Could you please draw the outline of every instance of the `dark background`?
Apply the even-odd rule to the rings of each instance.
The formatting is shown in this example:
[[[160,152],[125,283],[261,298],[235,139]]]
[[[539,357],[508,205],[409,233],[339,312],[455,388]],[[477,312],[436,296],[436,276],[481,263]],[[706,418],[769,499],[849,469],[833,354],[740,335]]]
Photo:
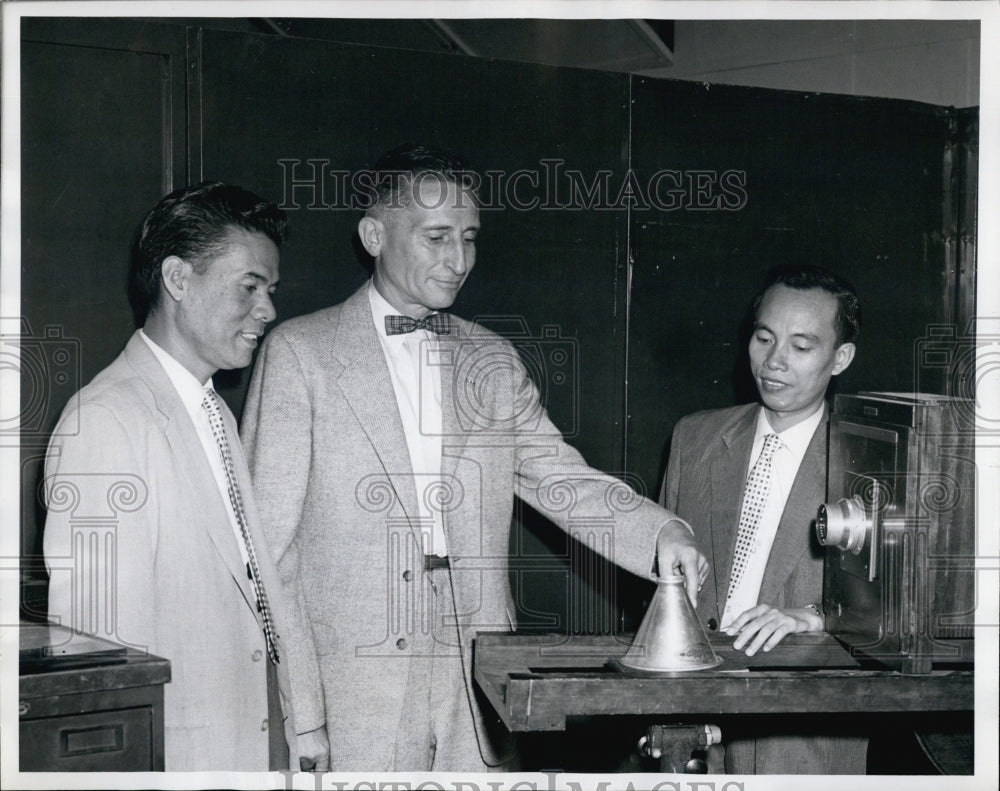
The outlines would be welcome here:
[[[753,399],[744,353],[748,303],[768,268],[789,261],[814,261],[832,266],[856,284],[865,308],[858,356],[837,384],[842,393],[869,389],[946,391],[945,372],[914,369],[914,348],[932,325],[957,323],[960,333],[973,310],[974,262],[966,241],[975,205],[974,186],[964,177],[976,148],[976,112],[903,101],[716,86],[619,74],[123,20],[22,20],[22,294],[25,319],[34,337],[22,376],[23,544],[27,579],[38,579],[42,512],[35,491],[48,434],[70,394],[113,360],[133,329],[125,294],[128,249],[143,214],[169,189],[207,177],[241,184],[288,207],[293,237],[282,253],[281,287],[275,300],[280,321],[341,301],[367,277],[352,244],[359,212],[307,185],[313,168],[351,172],[370,166],[381,152],[406,140],[431,141],[465,152],[480,171],[534,171],[543,185],[522,184],[519,196],[541,200],[533,210],[484,209],[477,267],[453,309],[515,336],[532,357],[551,417],[594,466],[621,475],[655,499],[673,425],[684,413]],[[571,567],[594,562],[534,513],[523,513],[512,550],[525,627],[604,632],[635,625],[645,587],[600,567],[579,575]],[[677,208],[652,207],[649,196],[620,196],[630,170],[640,190],[665,169],[679,174],[662,182],[659,197]],[[239,416],[250,369],[218,375],[219,389]],[[605,189],[571,207],[566,171],[578,171],[586,188],[598,182]],[[742,191],[725,191],[718,181],[726,170],[742,175]],[[545,192],[546,160],[559,160],[559,173]],[[74,359],[56,371],[55,350],[64,346]],[[555,365],[553,350],[566,351],[569,364]],[[690,187],[692,178],[707,179],[705,190]]]
[[[934,325],[952,325],[960,336],[973,313],[975,192],[976,112],[903,101],[708,85],[611,73],[224,31],[137,20],[24,18],[22,23],[22,302],[27,340],[22,355],[22,535],[25,615],[41,618],[45,607],[38,484],[48,436],[69,396],[115,358],[134,328],[125,295],[128,249],[142,217],[164,193],[187,183],[211,178],[240,184],[288,207],[293,236],[282,252],[280,289],[275,300],[279,321],[341,301],[368,276],[353,250],[358,211],[314,205],[309,188],[288,189],[287,176],[308,180],[310,158],[345,173],[371,166],[378,154],[405,141],[430,141],[465,152],[479,170],[546,172],[542,161],[557,159],[590,183],[604,172],[608,191],[585,207],[483,210],[476,268],[453,310],[515,336],[534,359],[550,416],[595,467],[623,476],[655,500],[674,423],[686,413],[751,400],[755,395],[745,369],[746,318],[751,297],[769,267],[791,261],[825,263],[856,283],[864,309],[858,356],[837,384],[841,393],[875,389],[949,392],[945,372],[915,367],[915,344]],[[604,632],[633,629],[642,615],[648,584],[613,572],[526,508],[512,539],[512,580],[524,629]],[[662,170],[715,174],[709,193],[680,193],[676,209],[645,207],[639,198],[613,206],[630,170],[640,187]],[[217,376],[219,390],[239,417],[250,369]],[[726,170],[742,174],[745,201],[722,208],[718,178]],[[553,349],[567,351],[569,364],[557,364]]]

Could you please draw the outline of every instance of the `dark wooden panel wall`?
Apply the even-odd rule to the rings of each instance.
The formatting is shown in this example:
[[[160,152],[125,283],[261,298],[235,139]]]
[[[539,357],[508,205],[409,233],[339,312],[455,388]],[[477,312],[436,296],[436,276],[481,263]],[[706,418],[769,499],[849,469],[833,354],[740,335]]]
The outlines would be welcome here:
[[[660,183],[663,201],[676,199],[667,211],[637,209],[632,216],[633,277],[628,370],[628,468],[658,492],[666,464],[672,427],[683,414],[757,400],[745,350],[750,336],[752,299],[770,267],[788,263],[817,263],[835,270],[855,284],[863,308],[856,360],[830,387],[844,393],[872,390],[945,392],[944,370],[917,366],[919,343],[931,330],[956,319],[948,290],[956,283],[957,115],[953,109],[900,101],[739,88],[638,79],[635,86],[633,126],[643,131],[633,139],[632,164],[640,183]],[[621,606],[631,614],[643,612],[642,598],[624,592]]]
[[[541,205],[564,199],[545,192],[546,158],[585,173],[623,173],[629,109],[627,77],[512,63],[205,31],[200,45],[201,169],[203,176],[245,183],[285,204],[292,224],[292,241],[283,252],[276,307],[282,319],[342,301],[368,276],[351,245],[361,211],[346,206],[345,177],[371,167],[380,153],[407,141],[430,141],[465,153],[477,169],[496,173],[484,185],[476,267],[452,310],[520,338],[525,350],[531,354],[554,421],[594,465],[614,471],[623,446],[620,422],[625,321],[624,269],[626,212],[542,209]],[[548,629],[611,628],[615,609],[610,599],[570,569],[570,548],[564,534],[525,509],[512,546],[513,581],[521,607],[520,620]],[[244,370],[226,394],[238,413],[250,372]],[[591,603],[574,609],[570,602],[581,598]],[[318,175],[323,188],[315,190],[309,180]]]
[[[36,333],[51,325],[78,342],[81,384],[114,359],[132,328],[124,291],[128,245],[145,211],[170,187],[207,177],[239,183],[287,206],[293,235],[282,255],[278,321],[335,303],[349,294],[367,277],[352,240],[359,213],[345,206],[345,176],[370,165],[380,152],[407,140],[430,140],[465,152],[480,171],[490,171],[476,268],[454,309],[523,338],[525,351],[537,355],[539,380],[553,418],[595,466],[624,475],[655,497],[669,430],[681,414],[751,397],[740,377],[740,319],[764,269],[799,256],[832,263],[857,282],[866,311],[859,358],[842,383],[842,391],[913,386],[912,344],[929,323],[949,321],[975,279],[955,277],[947,250],[953,199],[946,163],[956,115],[950,110],[906,103],[645,80],[612,74],[118,20],[24,20],[22,24],[22,93],[23,130],[23,313]],[[515,540],[515,585],[525,623],[539,628],[605,631],[623,623],[615,578],[535,514],[523,513]],[[25,443],[22,536],[27,569],[37,571],[41,517],[34,490],[44,441],[71,388],[52,389],[36,433]],[[245,370],[218,378],[222,393],[239,415],[249,375]],[[659,182],[663,205],[642,208],[650,178],[668,170]]]
[[[841,393],[875,389],[907,391],[919,387],[942,393],[941,373],[923,370],[924,381],[915,376],[915,343],[933,326],[953,319],[948,299],[956,237],[944,227],[953,220],[957,197],[950,182],[956,111],[908,102],[647,80],[636,81],[633,124],[644,132],[634,137],[632,165],[643,184],[666,171],[682,175],[677,209],[633,211],[633,290],[629,369],[629,467],[654,486],[663,473],[664,445],[676,420],[689,412],[756,400],[746,358],[751,300],[769,268],[784,263],[821,263],[854,283],[863,305],[857,356],[849,369],[834,381]],[[705,185],[700,201],[696,184]]]
[[[37,495],[47,441],[68,398],[115,358],[134,328],[126,294],[129,249],[135,229],[145,212],[174,184],[185,179],[185,37],[183,29],[114,24],[86,25],[73,21],[28,19],[22,22],[21,81],[22,260],[21,265],[22,333],[21,531],[24,560],[21,571],[29,583],[41,575],[41,526],[44,517]],[[40,586],[28,585],[25,597],[34,613],[44,606],[36,594]]]
[[[380,153],[407,141],[431,141],[466,154],[476,168],[497,173],[485,185],[476,267],[453,310],[510,330],[520,325],[528,336],[551,342],[564,338],[576,355],[581,386],[546,384],[554,419],[596,463],[610,467],[621,447],[620,431],[607,418],[615,400],[621,362],[612,338],[624,332],[624,297],[618,264],[625,251],[625,212],[523,210],[541,195],[545,158],[559,158],[582,172],[624,172],[622,143],[628,130],[628,85],[624,76],[492,61],[267,37],[204,31],[201,47],[201,176],[251,184],[263,194],[283,202],[292,224],[292,238],[282,257],[281,287],[276,297],[279,321],[342,301],[368,276],[352,244],[361,211],[345,206],[344,181],[371,166]],[[582,98],[601,112],[580,113]],[[232,398],[237,409],[243,403],[241,393]],[[314,191],[314,175],[326,189]],[[554,337],[542,336],[548,326]]]

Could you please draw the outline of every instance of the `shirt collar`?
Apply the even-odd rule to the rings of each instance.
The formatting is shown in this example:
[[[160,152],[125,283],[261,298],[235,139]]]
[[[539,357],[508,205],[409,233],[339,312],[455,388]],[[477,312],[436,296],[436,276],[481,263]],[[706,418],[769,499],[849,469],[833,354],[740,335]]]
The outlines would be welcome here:
[[[759,411],[757,420],[754,443],[763,443],[763,437],[771,433],[777,433],[783,444],[797,456],[803,455],[824,415],[826,402],[822,402],[813,414],[791,427],[781,432],[775,432],[771,427],[763,407]]]
[[[204,384],[200,383],[194,375],[165,350],[153,341],[141,328],[139,333],[161,365],[173,385],[186,409],[192,416],[197,415],[200,411],[206,388],[213,388],[213,382],[210,376]]]

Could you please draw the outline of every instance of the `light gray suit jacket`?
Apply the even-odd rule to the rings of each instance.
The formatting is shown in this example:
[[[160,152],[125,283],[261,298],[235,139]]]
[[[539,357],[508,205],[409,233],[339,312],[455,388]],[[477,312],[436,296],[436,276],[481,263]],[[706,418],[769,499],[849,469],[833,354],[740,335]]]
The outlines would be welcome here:
[[[322,679],[308,717],[326,716],[335,771],[390,769],[391,747],[407,715],[402,706],[410,662],[419,655],[421,614],[417,591],[422,560],[416,528],[416,489],[393,387],[373,321],[365,285],[343,304],[283,323],[268,336],[257,361],[241,426],[267,532],[286,586],[308,617],[288,633],[293,664],[318,654]],[[520,497],[577,537],[633,573],[650,576],[658,530],[673,517],[611,477],[590,468],[550,422],[515,349],[507,341],[477,325],[456,318],[453,334],[439,336],[443,417],[442,506],[458,620],[454,650],[462,654],[468,703],[477,711],[471,676],[471,645],[478,629],[514,629],[518,611],[508,583],[508,554],[514,497]],[[482,736],[483,760],[492,765],[501,759]]]
[[[165,770],[172,771],[205,770],[268,771],[268,727],[282,727],[282,723],[267,723],[266,648],[256,602],[225,505],[195,429],[168,376],[137,332],[117,359],[72,399],[52,437],[46,462],[45,492],[48,514],[44,534],[44,553],[50,573],[49,617],[71,627],[150,651],[170,660],[172,678],[165,688]],[[248,469],[238,444],[233,453],[235,470],[278,633],[283,636],[289,621],[280,582],[260,526]],[[287,662],[279,661],[277,668],[292,766],[298,769]],[[234,444],[238,437],[234,418],[223,404],[223,419]]]

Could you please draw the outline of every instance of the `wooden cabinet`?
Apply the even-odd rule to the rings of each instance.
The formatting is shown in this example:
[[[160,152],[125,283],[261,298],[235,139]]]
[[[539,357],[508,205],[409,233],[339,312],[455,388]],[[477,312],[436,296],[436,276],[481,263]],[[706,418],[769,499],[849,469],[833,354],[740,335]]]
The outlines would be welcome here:
[[[70,629],[56,625],[21,623],[21,664],[19,694],[20,771],[160,771],[164,770],[163,684],[170,681],[170,664],[164,659],[85,635],[74,635]]]

